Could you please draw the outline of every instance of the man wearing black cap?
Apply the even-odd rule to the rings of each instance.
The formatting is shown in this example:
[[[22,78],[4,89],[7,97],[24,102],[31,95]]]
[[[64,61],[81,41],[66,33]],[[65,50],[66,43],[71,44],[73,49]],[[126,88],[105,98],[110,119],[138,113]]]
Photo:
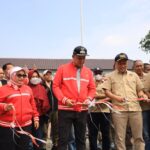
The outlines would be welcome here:
[[[72,62],[63,65],[59,67],[56,73],[53,83],[53,89],[54,93],[58,100],[58,119],[59,125],[58,123],[59,132],[58,149],[61,150],[66,150],[68,141],[69,134],[71,130],[72,125],[73,125],[75,134],[76,148],[78,150],[85,150],[85,141],[86,121],[88,105],[92,100],[95,95],[95,84],[93,79],[93,75],[91,70],[84,66],[85,59],[88,54],[87,55],[87,50],[83,46],[79,46],[74,49],[72,57]]]
[[[101,132],[102,138],[102,149],[105,150],[110,150],[110,144],[111,146],[110,137],[110,112],[109,108],[105,105],[104,106],[103,104],[98,107],[96,106],[89,109],[90,113],[89,113],[87,121],[88,125],[89,141],[90,150],[98,150],[99,145],[98,147],[97,140],[99,131]],[[101,68],[97,67],[93,69],[93,71],[95,76],[96,92],[95,97],[95,101],[99,101],[105,98],[106,98],[106,96],[103,89],[102,90],[102,85],[104,81],[105,77],[102,74],[103,70]]]
[[[142,134],[143,125],[142,124],[142,119],[141,108],[138,99],[138,97],[143,97],[147,100],[147,96],[143,93],[143,87],[142,83],[137,75],[133,72],[127,70],[127,66],[128,56],[124,53],[119,53],[115,58],[116,70],[109,74],[108,78],[105,83],[104,81],[103,88],[107,96],[111,98],[113,104],[118,106],[117,110],[122,113],[112,113],[112,117],[114,125],[115,133],[116,137],[115,139],[117,150],[126,150],[125,143],[125,136],[127,124],[129,121],[129,125],[131,128],[131,130],[133,138],[133,144],[134,150],[144,150],[144,142]]]

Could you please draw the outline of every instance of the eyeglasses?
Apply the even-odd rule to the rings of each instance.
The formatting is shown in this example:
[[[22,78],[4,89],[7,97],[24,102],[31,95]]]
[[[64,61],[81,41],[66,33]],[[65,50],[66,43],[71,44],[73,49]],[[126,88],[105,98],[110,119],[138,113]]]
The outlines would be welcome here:
[[[27,76],[26,74],[17,74],[15,75],[19,78],[23,77],[24,78],[28,77]]]

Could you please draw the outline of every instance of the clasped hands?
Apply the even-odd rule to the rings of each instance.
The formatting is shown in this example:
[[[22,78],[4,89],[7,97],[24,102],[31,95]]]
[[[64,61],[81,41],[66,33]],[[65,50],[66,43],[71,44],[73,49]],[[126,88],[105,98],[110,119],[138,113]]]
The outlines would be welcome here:
[[[67,106],[73,107],[72,106],[78,105],[78,103],[75,102],[74,100],[71,99],[67,99],[66,102],[65,102]],[[88,106],[91,105],[92,102],[89,99],[87,99],[83,103],[81,103],[81,105],[83,105],[83,106]],[[79,104],[80,104],[80,103]]]

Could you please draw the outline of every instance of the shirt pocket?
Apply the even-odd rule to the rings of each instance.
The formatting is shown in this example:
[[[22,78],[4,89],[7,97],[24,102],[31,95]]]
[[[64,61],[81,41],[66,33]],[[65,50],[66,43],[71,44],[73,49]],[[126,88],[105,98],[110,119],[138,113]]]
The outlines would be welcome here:
[[[131,90],[136,91],[136,80],[133,78],[128,79],[126,81],[127,87]]]
[[[113,88],[117,89],[121,87],[122,85],[123,87],[123,81],[116,80],[112,80],[112,90]]]

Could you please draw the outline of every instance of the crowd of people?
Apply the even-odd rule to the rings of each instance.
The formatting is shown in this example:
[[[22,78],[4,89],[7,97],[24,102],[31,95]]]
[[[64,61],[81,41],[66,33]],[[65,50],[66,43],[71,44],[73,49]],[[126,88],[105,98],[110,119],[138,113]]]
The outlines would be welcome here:
[[[90,69],[84,65],[87,55],[88,57],[87,49],[81,45],[73,49],[72,60],[66,64],[61,65],[57,70],[54,77],[52,70],[45,70],[41,72],[36,68],[23,68],[11,63],[1,64],[0,73],[0,150],[46,150],[46,142],[49,137],[52,142],[51,150],[113,150],[127,150],[131,149],[136,150],[150,150],[150,68],[150,64],[144,64],[140,59],[133,62],[133,70],[128,70],[128,58],[127,54],[123,53],[118,54],[114,59],[113,71],[104,75],[102,68],[98,67]],[[86,146],[86,139],[87,135],[90,143]],[[49,126],[51,132],[48,132]]]

